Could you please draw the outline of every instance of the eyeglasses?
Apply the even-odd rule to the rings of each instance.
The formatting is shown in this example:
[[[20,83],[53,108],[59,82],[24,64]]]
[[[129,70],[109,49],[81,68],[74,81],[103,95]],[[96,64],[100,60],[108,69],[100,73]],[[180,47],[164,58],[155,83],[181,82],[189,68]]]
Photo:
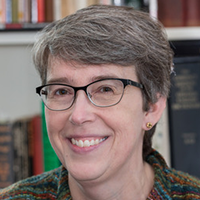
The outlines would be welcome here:
[[[42,99],[42,100],[47,108],[54,111],[60,111],[69,109],[73,104],[76,98],[76,93],[80,90],[84,90],[90,102],[96,106],[101,107],[108,107],[113,106],[119,103],[123,97],[125,86],[130,85],[143,89],[143,85],[134,81],[128,79],[110,78],[106,78],[108,79],[104,79],[98,80],[87,85],[82,87],[74,87],[69,85],[56,83],[54,84],[49,84],[41,86],[36,88],[36,93],[40,95]]]

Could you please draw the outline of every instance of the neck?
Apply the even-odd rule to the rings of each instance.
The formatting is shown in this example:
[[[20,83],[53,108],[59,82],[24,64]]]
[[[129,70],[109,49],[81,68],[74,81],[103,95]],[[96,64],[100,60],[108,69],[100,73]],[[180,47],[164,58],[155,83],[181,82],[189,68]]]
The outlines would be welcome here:
[[[143,200],[147,199],[150,192],[153,187],[154,181],[154,174],[153,170],[150,165],[145,162],[141,162],[141,164],[137,166],[137,170],[133,167],[129,167],[123,170],[124,173],[119,173],[111,178],[102,180],[100,177],[98,180],[82,181],[76,181],[69,173],[69,183],[72,196],[74,200],[80,200],[78,199],[87,200],[108,200],[106,199],[113,200],[118,200],[122,199],[131,200],[139,200],[137,199]]]

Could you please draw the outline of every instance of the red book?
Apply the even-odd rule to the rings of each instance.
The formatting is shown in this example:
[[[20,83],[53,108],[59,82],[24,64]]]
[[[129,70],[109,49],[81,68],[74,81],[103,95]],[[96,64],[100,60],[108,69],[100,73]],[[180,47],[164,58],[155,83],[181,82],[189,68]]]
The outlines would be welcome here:
[[[45,0],[37,0],[37,4],[38,14],[38,23],[46,22],[45,21]]]
[[[185,20],[185,25],[188,26],[200,26],[200,1],[198,0],[184,0],[185,4],[184,6]]]
[[[162,23],[165,27],[177,27],[184,26],[184,0],[158,0],[158,18]]]
[[[32,134],[33,141],[32,145],[33,161],[32,159],[33,165],[33,175],[37,175],[42,173],[43,171],[44,173],[44,167],[43,150],[42,133],[41,117],[40,116],[36,116],[31,120]]]
[[[22,29],[22,24],[20,23],[10,23],[9,25],[9,23],[5,25],[5,29]]]

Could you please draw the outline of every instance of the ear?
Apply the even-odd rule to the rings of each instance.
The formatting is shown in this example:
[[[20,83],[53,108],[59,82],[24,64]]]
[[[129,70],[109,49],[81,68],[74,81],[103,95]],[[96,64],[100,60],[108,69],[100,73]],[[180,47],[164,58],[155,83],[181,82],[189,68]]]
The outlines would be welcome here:
[[[164,97],[159,94],[157,94],[158,98],[158,100],[155,104],[151,104],[150,107],[150,108],[147,112],[146,110],[145,117],[143,127],[143,129],[147,131],[147,130],[151,129],[147,127],[147,123],[151,123],[152,125],[152,127],[158,122],[161,117],[164,110],[166,106],[166,97]]]

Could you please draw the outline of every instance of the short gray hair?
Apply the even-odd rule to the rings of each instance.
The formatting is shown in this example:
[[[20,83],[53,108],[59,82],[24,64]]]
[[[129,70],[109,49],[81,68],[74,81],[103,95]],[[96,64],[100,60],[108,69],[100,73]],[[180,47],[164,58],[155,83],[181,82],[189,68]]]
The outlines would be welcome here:
[[[37,70],[39,71],[43,84],[46,84],[46,77],[48,66],[48,61],[50,57],[57,58],[69,62],[97,65],[104,64],[113,64],[121,66],[128,66],[132,65],[135,67],[137,76],[140,83],[144,85],[143,95],[144,103],[143,110],[149,110],[149,104],[156,102],[158,93],[165,97],[168,96],[170,85],[170,75],[173,57],[173,52],[171,49],[162,25],[156,20],[151,18],[148,13],[141,12],[129,7],[125,7],[101,5],[95,5],[80,10],[73,14],[50,24],[43,29],[38,40],[33,47],[33,60]],[[151,138],[154,132],[155,128],[145,133],[143,148],[143,156],[147,155],[151,148]]]

